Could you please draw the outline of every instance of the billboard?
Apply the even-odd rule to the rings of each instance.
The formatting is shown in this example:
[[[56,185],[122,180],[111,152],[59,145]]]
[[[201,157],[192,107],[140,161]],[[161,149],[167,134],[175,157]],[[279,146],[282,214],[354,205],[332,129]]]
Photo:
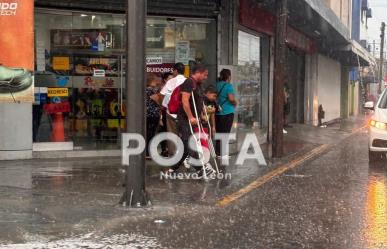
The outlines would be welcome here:
[[[34,8],[34,0],[0,0],[0,21],[1,25],[0,46],[0,102],[17,102],[32,103],[34,100],[34,80],[33,76],[34,64],[34,36],[33,32],[34,26],[33,14]]]

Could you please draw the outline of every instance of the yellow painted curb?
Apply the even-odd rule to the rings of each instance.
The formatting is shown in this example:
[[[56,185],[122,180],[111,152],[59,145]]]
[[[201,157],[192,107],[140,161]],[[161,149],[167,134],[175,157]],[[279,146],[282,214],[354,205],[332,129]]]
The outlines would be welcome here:
[[[216,204],[217,206],[224,207],[228,205],[242,197],[253,190],[263,185],[271,180],[276,177],[291,169],[301,165],[307,161],[317,156],[326,151],[330,145],[324,144],[312,150],[308,153],[285,164],[266,174],[251,183],[238,191],[226,196],[220,200]]]

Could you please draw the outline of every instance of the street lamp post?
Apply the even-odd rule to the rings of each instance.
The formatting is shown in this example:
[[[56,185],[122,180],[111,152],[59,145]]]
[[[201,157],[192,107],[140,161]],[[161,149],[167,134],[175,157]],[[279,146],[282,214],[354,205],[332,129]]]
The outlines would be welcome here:
[[[146,68],[145,61],[146,11],[146,1],[142,0],[127,0],[126,24],[127,28],[126,45],[127,43],[126,52],[126,105],[127,109],[126,116],[127,132],[140,134],[145,137],[146,124],[145,117],[145,72]],[[133,155],[129,157],[129,166],[126,165],[125,192],[121,199],[120,203],[124,206],[133,207],[141,207],[145,206],[149,203],[145,189],[145,151],[141,154],[137,155]],[[129,141],[129,147],[136,147],[135,141]]]
[[[384,50],[385,32],[385,22],[382,22],[381,27],[381,34],[380,55],[379,80],[379,88],[378,93],[381,94],[384,88],[383,83],[383,68],[384,54]]]

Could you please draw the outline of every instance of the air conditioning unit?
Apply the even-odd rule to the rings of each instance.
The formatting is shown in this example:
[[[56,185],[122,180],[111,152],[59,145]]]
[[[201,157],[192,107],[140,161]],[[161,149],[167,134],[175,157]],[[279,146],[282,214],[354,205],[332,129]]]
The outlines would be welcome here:
[[[360,42],[359,42],[362,47],[366,49],[367,49],[368,44],[367,40],[360,40]]]
[[[368,0],[362,0],[362,10],[365,11],[369,9],[369,4]]]
[[[372,9],[370,8],[368,8],[366,12],[366,18],[372,18]]]

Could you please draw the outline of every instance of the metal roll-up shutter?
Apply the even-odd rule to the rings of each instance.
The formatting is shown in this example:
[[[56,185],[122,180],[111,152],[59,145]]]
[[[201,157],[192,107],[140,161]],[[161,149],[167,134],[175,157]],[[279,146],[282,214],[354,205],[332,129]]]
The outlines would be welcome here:
[[[148,13],[152,15],[184,16],[201,17],[215,17],[219,11],[220,1],[222,0],[211,0],[213,1],[205,0],[148,0]],[[70,0],[35,0],[36,7],[57,8],[81,10],[116,12],[124,13],[126,6],[126,0],[76,0],[78,1]]]
[[[35,0],[35,7],[53,8],[70,9],[78,10],[82,10],[114,12],[125,12],[125,0],[76,0],[78,1],[70,0]]]
[[[213,1],[206,0],[164,0],[162,1],[158,0],[148,0],[148,13],[158,15],[181,16],[195,16],[208,17],[212,17],[216,16],[219,11],[220,0],[211,0]]]

